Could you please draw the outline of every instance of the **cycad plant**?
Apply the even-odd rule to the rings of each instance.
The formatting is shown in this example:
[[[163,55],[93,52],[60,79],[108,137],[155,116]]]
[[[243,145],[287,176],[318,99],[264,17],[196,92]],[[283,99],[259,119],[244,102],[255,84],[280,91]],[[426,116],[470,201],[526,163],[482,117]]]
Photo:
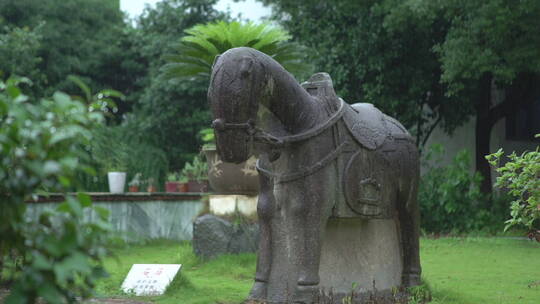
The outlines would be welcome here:
[[[185,31],[187,35],[182,38],[179,43],[174,46],[175,54],[169,54],[165,58],[168,63],[163,66],[162,70],[166,78],[179,80],[200,78],[209,79],[212,65],[215,57],[232,48],[245,46],[256,49],[272,57],[291,73],[297,77],[310,72],[310,65],[305,62],[304,47],[296,43],[289,41],[291,37],[286,31],[279,27],[273,26],[268,23],[256,24],[252,22],[242,23],[234,21],[230,22],[221,21],[216,23],[200,24]]]

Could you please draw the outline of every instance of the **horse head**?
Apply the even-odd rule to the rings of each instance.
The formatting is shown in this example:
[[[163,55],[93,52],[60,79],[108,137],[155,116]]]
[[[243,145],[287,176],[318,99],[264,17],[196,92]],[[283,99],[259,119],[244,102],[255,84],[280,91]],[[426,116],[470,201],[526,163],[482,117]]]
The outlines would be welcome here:
[[[256,121],[259,102],[265,97],[266,74],[264,66],[259,59],[262,53],[250,48],[241,47],[228,50],[221,55],[216,57],[212,69],[210,84],[208,91],[208,96],[214,120],[212,124],[215,132],[217,150],[223,160],[229,162],[240,163],[248,159],[252,152]]]

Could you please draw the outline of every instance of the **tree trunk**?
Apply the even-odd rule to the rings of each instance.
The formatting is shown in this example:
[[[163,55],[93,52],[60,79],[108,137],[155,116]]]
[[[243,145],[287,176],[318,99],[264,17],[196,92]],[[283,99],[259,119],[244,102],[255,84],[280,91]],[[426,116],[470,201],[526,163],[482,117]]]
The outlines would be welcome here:
[[[485,158],[486,155],[490,154],[490,146],[491,126],[489,122],[489,109],[485,109],[485,111],[477,112],[476,129],[476,145],[475,143],[476,151],[476,171],[480,173],[483,178],[480,189],[484,193],[491,193],[492,189],[491,176],[491,170],[489,164]]]
[[[485,75],[480,82],[480,94],[476,109],[475,149],[476,171],[482,175],[483,179],[481,183],[481,191],[484,193],[492,193],[491,172],[489,164],[485,158],[486,155],[490,153],[490,139],[492,126],[490,118],[492,79],[492,75]]]
[[[482,175],[481,191],[484,193],[492,193],[491,170],[485,156],[490,153],[490,141],[491,131],[494,125],[501,119],[510,114],[514,113],[521,107],[528,104],[533,103],[540,94],[540,90],[537,84],[540,81],[538,75],[533,74],[523,73],[517,76],[513,83],[505,88],[505,100],[492,107],[492,92],[494,85],[492,75],[487,74],[480,80],[479,95],[476,106],[476,128],[475,133],[476,137],[475,141],[476,153],[476,171]]]

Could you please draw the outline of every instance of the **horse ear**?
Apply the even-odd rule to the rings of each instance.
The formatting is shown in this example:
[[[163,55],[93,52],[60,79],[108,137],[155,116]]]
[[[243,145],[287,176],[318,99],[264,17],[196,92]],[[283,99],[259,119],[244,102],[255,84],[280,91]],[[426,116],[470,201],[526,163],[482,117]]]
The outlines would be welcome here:
[[[247,77],[250,73],[252,69],[254,63],[252,58],[250,57],[242,57],[240,65],[240,72],[242,77]]]
[[[216,55],[212,64],[212,69],[213,69],[217,61],[220,57],[222,55],[219,54],[217,55]]]

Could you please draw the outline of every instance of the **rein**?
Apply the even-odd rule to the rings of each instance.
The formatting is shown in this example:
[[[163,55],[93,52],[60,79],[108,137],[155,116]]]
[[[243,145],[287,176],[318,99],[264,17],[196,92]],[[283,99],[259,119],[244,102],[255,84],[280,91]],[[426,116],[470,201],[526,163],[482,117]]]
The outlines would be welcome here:
[[[340,99],[340,108],[327,119],[324,123],[320,124],[313,128],[301,133],[293,135],[281,137],[277,137],[262,130],[255,125],[254,120],[250,119],[245,123],[226,123],[224,119],[217,119],[213,121],[212,126],[216,131],[233,130],[244,130],[250,136],[251,140],[270,145],[274,148],[281,148],[296,142],[307,140],[320,134],[338,122],[343,116],[345,107],[344,101]],[[348,146],[349,142],[345,141],[340,144],[331,152],[315,163],[295,172],[275,173],[260,166],[260,160],[257,160],[256,167],[259,173],[271,178],[277,183],[281,183],[290,182],[312,174],[323,168],[337,158],[344,149]]]
[[[340,99],[340,108],[330,117],[323,123],[313,128],[301,133],[282,137],[277,137],[257,127],[253,119],[249,119],[246,123],[228,123],[222,118],[215,119],[212,123],[212,127],[217,131],[234,130],[244,130],[250,137],[252,141],[263,143],[271,146],[275,148],[283,147],[291,144],[292,143],[303,141],[311,138],[320,134],[324,131],[332,126],[342,118],[344,113],[344,101]]]

